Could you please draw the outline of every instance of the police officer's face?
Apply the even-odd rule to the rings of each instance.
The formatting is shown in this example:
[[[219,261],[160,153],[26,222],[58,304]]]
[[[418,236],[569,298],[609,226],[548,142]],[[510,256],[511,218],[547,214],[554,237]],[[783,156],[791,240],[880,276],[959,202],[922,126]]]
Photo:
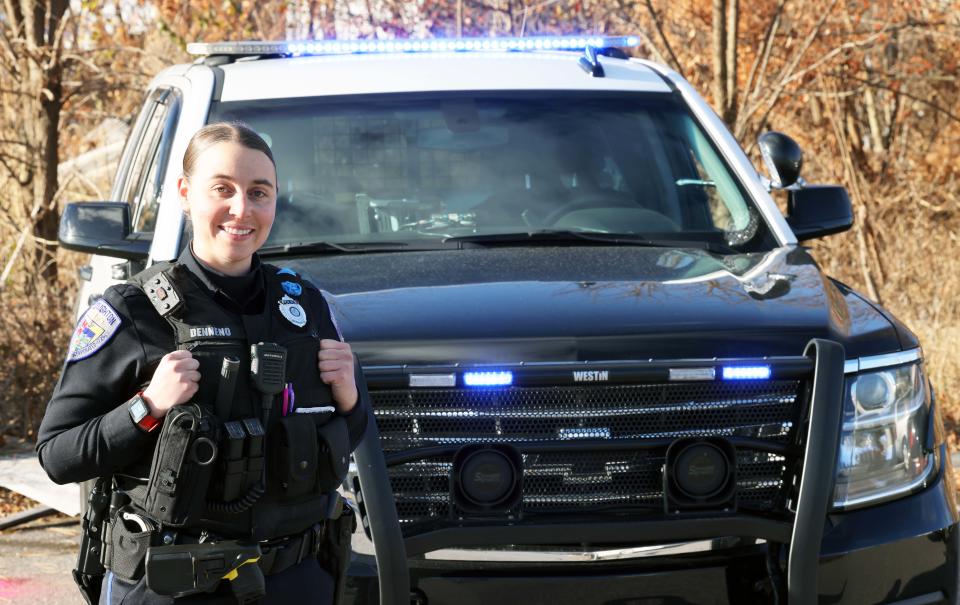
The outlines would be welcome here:
[[[178,186],[182,207],[191,218],[194,234],[193,250],[197,257],[212,267],[226,274],[238,275],[249,271],[252,254],[260,248],[268,236],[275,217],[277,191],[275,167],[265,154],[233,142],[223,142],[209,147],[198,156],[189,180],[181,176]]]

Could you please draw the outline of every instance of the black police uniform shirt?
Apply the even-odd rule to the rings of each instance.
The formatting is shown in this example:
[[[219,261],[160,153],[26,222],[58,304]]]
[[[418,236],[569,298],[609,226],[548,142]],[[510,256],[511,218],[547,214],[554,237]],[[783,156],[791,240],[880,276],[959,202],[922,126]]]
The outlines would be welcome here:
[[[141,289],[131,284],[120,284],[108,288],[98,309],[99,319],[87,329],[81,320],[59,380],[40,426],[37,447],[40,463],[52,480],[58,483],[77,482],[118,473],[145,477],[159,431],[145,432],[135,425],[129,413],[128,400],[148,384],[162,357],[176,348],[172,328],[157,312]],[[237,277],[220,274],[195,258],[188,245],[178,261],[214,301],[230,312],[240,314],[261,313],[266,302],[262,265],[255,254],[250,273]],[[321,313],[321,322],[328,322],[326,333],[340,333],[319,290],[304,280],[302,303],[308,313]],[[351,450],[358,444],[366,425],[365,392],[362,380],[358,380],[359,399],[356,406],[345,417],[349,429]],[[105,341],[102,330],[106,324],[110,333]]]

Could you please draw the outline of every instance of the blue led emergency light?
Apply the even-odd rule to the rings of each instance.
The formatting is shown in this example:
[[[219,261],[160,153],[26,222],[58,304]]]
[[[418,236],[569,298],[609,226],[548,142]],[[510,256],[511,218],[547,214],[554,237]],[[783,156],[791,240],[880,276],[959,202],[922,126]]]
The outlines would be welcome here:
[[[434,39],[353,40],[287,41],[193,43],[187,44],[187,52],[193,55],[276,55],[294,56],[350,54],[447,52],[490,51],[559,50],[582,50],[588,46],[596,48],[623,47],[636,47],[640,41],[638,36],[548,36],[544,37],[498,37],[476,38]]]
[[[771,370],[770,366],[726,366],[722,368],[722,376],[724,380],[765,380],[770,378],[771,374]]]
[[[509,371],[474,371],[472,372],[464,372],[463,377],[464,384],[471,387],[505,386],[513,384],[513,373]]]

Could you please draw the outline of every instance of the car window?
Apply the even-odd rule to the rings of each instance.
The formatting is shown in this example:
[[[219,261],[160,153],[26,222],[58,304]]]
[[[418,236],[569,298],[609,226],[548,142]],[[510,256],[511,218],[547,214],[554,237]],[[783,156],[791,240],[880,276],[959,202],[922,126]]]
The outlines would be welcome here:
[[[277,218],[270,240],[274,244],[310,241],[362,241],[433,238],[478,233],[512,232],[539,228],[670,236],[684,239],[729,240],[736,244],[764,240],[756,235],[766,229],[755,208],[705,134],[680,102],[667,95],[646,95],[554,93],[540,96],[498,93],[494,95],[387,96],[344,99],[316,98],[246,101],[214,104],[210,120],[240,120],[251,125],[270,142],[279,170],[280,193]]]
[[[119,186],[119,199],[131,203],[133,230],[137,232],[153,232],[170,148],[180,108],[180,94],[173,89],[163,88],[152,92],[139,117],[135,132],[136,138],[131,140],[130,154],[126,179]]]

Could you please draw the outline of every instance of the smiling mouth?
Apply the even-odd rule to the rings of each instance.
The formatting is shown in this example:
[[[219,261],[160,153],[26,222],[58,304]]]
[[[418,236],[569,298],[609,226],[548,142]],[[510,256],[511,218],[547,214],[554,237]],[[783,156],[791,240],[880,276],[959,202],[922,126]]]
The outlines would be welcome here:
[[[248,235],[253,232],[253,229],[245,228],[237,228],[225,226],[220,227],[227,233],[231,235],[240,236]]]

